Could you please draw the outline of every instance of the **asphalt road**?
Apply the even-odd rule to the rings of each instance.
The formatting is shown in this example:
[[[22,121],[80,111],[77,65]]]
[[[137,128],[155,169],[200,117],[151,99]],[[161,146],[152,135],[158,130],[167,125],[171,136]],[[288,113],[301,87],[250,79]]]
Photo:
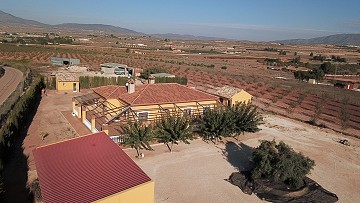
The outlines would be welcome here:
[[[5,71],[5,73],[0,79],[0,105],[5,101],[16,88],[20,81],[21,81],[23,74],[22,72],[16,69],[8,67],[4,67]]]

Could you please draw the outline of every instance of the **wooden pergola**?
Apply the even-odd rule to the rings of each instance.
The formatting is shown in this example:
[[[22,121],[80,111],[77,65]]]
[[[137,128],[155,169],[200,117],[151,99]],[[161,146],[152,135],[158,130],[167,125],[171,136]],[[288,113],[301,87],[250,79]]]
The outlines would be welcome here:
[[[102,130],[104,125],[108,125],[115,121],[119,121],[123,123],[129,120],[135,120],[137,114],[132,110],[130,105],[118,107],[107,101],[106,99],[95,93],[88,93],[90,94],[82,95],[74,98],[74,99],[78,106],[81,106],[82,111],[86,111],[86,120],[90,121],[95,118],[95,128],[98,130]]]

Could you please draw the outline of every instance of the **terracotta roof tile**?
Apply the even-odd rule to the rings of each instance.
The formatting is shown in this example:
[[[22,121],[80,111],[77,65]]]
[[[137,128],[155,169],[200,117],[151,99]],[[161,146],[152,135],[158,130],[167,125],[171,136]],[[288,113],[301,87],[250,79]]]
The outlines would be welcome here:
[[[217,97],[197,90],[186,87],[186,86],[174,83],[158,83],[160,84],[137,85],[135,88],[135,92],[131,94],[126,93],[119,96],[119,99],[133,106],[148,105],[158,104],[177,103],[188,102],[217,100]]]
[[[58,80],[58,81],[62,82],[66,82],[66,81],[70,82],[74,82],[79,81],[79,77],[77,75],[70,73],[57,73],[56,76]]]
[[[175,103],[185,102],[202,101],[217,100],[218,98],[216,96],[203,92],[175,83],[157,83],[159,84],[136,85],[135,88],[135,93],[128,94],[125,86],[117,86],[113,85],[105,86],[94,88],[92,90],[107,99],[112,99],[117,98],[120,100],[133,106],[146,105],[158,104]]]
[[[99,133],[93,134],[54,144],[38,148],[33,151],[43,199],[44,202],[75,202],[79,203],[86,202],[92,202],[128,189],[141,184],[151,181],[151,180],[122,149],[109,138],[103,131]]]
[[[118,99],[120,95],[125,94],[127,94],[127,90],[126,90],[125,86],[109,85],[105,86],[104,86],[93,88],[92,89],[94,92],[107,99]]]
[[[198,90],[222,97],[230,99],[231,98],[236,94],[245,90],[241,89],[235,87],[224,85],[226,86],[220,87],[210,87],[212,86],[206,87],[200,87],[202,86],[197,87]]]

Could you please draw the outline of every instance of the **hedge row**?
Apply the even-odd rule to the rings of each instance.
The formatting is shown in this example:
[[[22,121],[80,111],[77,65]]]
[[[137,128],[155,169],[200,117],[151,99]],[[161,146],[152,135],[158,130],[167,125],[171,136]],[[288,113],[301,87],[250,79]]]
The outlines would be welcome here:
[[[155,78],[155,83],[176,83],[184,85],[187,85],[187,78],[185,77],[171,77],[173,78],[165,77],[161,77],[159,78]]]
[[[56,89],[56,78],[54,77],[46,77],[44,80],[45,85],[47,89]]]
[[[111,85],[125,85],[128,79],[129,78],[123,77],[108,77],[96,76],[92,77],[86,76],[80,76],[79,80],[80,84],[80,88],[85,89],[102,86]]]
[[[15,139],[20,133],[27,121],[28,117],[31,113],[36,107],[41,97],[41,91],[43,87],[43,78],[37,77],[30,87],[26,92],[18,101],[14,106],[8,117],[6,122],[0,130],[0,203],[4,195],[3,185],[2,180],[2,173],[7,155],[8,151],[13,144]]]

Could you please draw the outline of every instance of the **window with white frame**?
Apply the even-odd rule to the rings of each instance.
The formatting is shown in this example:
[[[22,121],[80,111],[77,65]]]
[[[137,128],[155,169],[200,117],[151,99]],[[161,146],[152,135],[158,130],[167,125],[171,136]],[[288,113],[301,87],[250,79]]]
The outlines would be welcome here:
[[[210,104],[208,105],[203,105],[203,112],[206,110],[211,110],[212,109],[212,105]]]
[[[140,121],[144,121],[148,120],[148,118],[149,112],[138,112],[138,120]]]
[[[182,108],[183,116],[191,116],[192,112],[192,108],[184,108],[183,110]]]

